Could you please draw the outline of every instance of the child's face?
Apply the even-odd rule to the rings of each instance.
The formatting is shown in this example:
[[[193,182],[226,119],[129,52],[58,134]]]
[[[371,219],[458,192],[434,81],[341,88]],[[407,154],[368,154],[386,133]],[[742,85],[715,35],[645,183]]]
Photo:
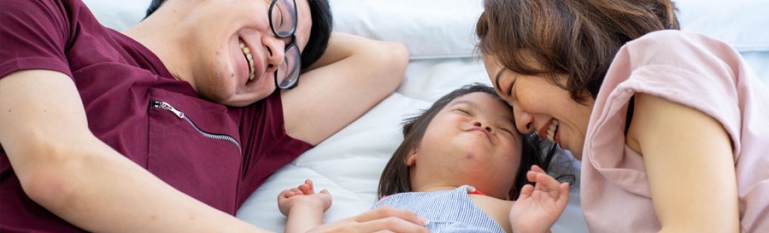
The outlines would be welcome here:
[[[509,191],[512,187],[520,164],[522,136],[516,131],[513,121],[513,116],[507,104],[486,93],[480,92],[475,92],[456,98],[445,106],[431,121],[415,153],[407,159],[407,164],[412,166],[412,187],[416,190],[423,190],[431,187],[444,185],[449,186],[468,184],[474,186],[479,190],[487,195],[507,200]]]

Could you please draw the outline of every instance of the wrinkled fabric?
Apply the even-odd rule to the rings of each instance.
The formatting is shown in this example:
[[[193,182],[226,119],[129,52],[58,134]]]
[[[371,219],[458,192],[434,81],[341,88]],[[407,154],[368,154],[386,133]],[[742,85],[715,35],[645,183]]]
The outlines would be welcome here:
[[[277,91],[265,99],[243,108],[233,108],[201,99],[188,83],[175,80],[157,56],[134,40],[99,24],[81,0],[1,0],[0,6],[0,79],[19,70],[50,70],[60,72],[73,79],[85,108],[89,128],[94,135],[115,150],[175,188],[219,210],[234,215],[243,202],[274,172],[313,146],[293,138],[285,133],[280,92]],[[6,153],[0,144],[0,232],[82,232],[82,230],[66,222],[29,198],[24,192]],[[165,102],[184,114],[185,118],[180,118],[173,112],[156,107],[155,102]]]
[[[384,206],[388,206],[411,211],[422,217],[426,218],[429,222],[426,226],[430,232],[437,233],[448,233],[452,232],[461,233],[472,232],[505,233],[505,231],[495,220],[475,204],[470,198],[468,192],[475,189],[467,185],[463,185],[454,190],[450,190],[430,192],[412,192],[400,193],[388,196],[379,201],[373,208]]]
[[[654,210],[643,158],[625,145],[624,131],[629,100],[637,93],[653,95],[701,111],[721,123],[732,141],[738,189],[741,232],[769,232],[769,90],[755,75],[735,50],[725,43],[701,34],[667,30],[651,33],[628,43],[620,49],[609,69],[595,103],[586,135],[582,163],[581,203],[586,221],[591,232],[657,232],[662,228]]]

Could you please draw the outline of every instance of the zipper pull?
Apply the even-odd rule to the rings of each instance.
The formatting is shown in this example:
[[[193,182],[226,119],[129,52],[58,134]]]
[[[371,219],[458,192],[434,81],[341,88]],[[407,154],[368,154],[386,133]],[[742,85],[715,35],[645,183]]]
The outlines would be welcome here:
[[[152,105],[155,107],[170,111],[171,112],[175,114],[178,118],[184,118],[185,116],[183,112],[179,111],[169,104],[165,102],[157,101],[152,101]]]

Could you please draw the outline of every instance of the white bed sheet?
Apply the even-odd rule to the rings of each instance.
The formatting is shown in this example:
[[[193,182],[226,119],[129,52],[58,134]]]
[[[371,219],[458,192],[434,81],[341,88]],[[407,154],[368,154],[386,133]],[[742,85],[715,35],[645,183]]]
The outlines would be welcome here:
[[[239,211],[237,217],[268,230],[282,232],[286,221],[277,208],[277,195],[284,189],[296,186],[308,178],[313,179],[317,187],[329,189],[333,197],[333,204],[325,216],[325,221],[329,222],[356,215],[369,209],[376,200],[376,191],[380,173],[390,156],[402,139],[400,124],[405,117],[417,114],[442,95],[462,85],[474,82],[489,83],[480,61],[473,57],[475,40],[473,28],[481,9],[481,0],[330,0],[334,13],[336,30],[378,39],[397,41],[406,44],[413,58],[408,66],[405,79],[396,92],[352,124],[306,153],[276,173],[250,197]],[[769,32],[763,28],[769,23],[769,8],[764,7],[767,0],[677,0],[683,30],[701,32],[729,42],[742,53],[762,80],[769,86]],[[137,23],[144,15],[149,0],[116,1],[112,0],[84,0],[103,24],[119,31]],[[552,232],[587,232],[580,210],[578,190],[572,190],[570,203]],[[580,167],[576,161],[573,166]]]

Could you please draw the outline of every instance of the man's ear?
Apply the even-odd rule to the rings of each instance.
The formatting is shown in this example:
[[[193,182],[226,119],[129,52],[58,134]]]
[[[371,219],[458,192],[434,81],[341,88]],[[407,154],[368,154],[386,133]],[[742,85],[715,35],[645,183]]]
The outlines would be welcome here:
[[[417,149],[412,149],[408,156],[405,159],[404,163],[409,167],[414,165],[415,163],[416,165],[417,155]]]

